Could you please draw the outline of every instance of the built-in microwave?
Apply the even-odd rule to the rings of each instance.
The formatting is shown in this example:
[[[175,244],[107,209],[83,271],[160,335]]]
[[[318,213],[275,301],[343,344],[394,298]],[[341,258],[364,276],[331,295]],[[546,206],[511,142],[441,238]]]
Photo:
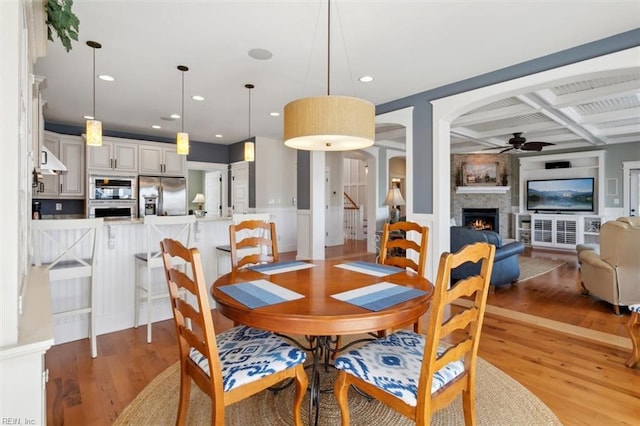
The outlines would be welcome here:
[[[101,175],[89,175],[89,200],[105,200],[109,201],[120,200],[131,200],[135,201],[137,196],[137,179],[135,176]]]

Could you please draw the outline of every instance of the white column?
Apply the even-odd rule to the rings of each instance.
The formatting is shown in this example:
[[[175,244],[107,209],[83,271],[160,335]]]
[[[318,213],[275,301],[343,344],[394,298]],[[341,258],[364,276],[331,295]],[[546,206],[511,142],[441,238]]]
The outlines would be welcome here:
[[[310,195],[310,207],[311,215],[310,238],[310,255],[311,259],[321,260],[325,258],[325,183],[325,152],[321,151],[314,151],[310,153]]]

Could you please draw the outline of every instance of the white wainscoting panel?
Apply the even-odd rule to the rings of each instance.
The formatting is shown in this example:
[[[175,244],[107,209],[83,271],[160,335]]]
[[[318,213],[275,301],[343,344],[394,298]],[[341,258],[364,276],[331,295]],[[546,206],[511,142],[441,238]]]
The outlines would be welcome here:
[[[144,251],[144,224],[137,222],[111,222],[104,225],[101,243],[98,248],[97,276],[95,285],[96,299],[96,330],[98,335],[134,327],[135,272],[136,274],[134,255]],[[217,275],[217,267],[215,253],[215,246],[229,244],[228,230],[230,219],[199,219],[196,223],[193,246],[198,247],[201,253],[205,278],[207,283],[213,283]],[[54,312],[68,308],[86,305],[89,299],[88,280],[76,279],[51,283],[52,307]],[[81,314],[56,318],[54,324],[54,340],[58,344],[88,337],[88,314]],[[172,318],[168,300],[154,300],[153,319],[157,321]],[[166,292],[166,285],[163,270],[159,268],[152,271],[153,288],[155,292]],[[45,261],[53,256],[52,252],[43,251],[43,257]],[[146,317],[146,310],[142,306],[141,319]],[[62,232],[60,238],[70,238]]]

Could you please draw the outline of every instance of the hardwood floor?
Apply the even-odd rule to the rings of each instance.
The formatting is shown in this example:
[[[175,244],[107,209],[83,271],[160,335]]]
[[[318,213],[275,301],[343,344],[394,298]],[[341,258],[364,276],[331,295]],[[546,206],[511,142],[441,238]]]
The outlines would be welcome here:
[[[640,368],[630,369],[623,364],[630,354],[624,327],[629,315],[615,316],[607,304],[580,295],[577,289],[579,274],[574,254],[527,250],[526,256],[559,258],[568,262],[558,269],[508,288],[497,289],[490,297],[478,354],[507,373],[530,390],[549,406],[565,425],[637,425],[640,418]],[[154,340],[150,345],[146,343],[145,327],[98,336],[98,358],[91,359],[88,339],[53,346],[46,354],[46,365],[49,371],[49,381],[47,385],[47,409],[48,425],[109,425],[149,382],[178,359],[173,320],[154,323]],[[329,258],[374,260],[374,255],[362,254],[363,242],[351,242],[344,246],[328,248],[325,255]],[[217,331],[231,327],[231,322],[213,311]],[[281,254],[283,260],[294,258],[292,254]],[[546,322],[550,322],[555,329],[545,328]]]

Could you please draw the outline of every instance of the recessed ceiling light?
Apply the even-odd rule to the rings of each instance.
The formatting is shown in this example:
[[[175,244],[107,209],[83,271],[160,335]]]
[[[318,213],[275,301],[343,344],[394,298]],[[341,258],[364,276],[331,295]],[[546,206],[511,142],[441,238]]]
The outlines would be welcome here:
[[[215,137],[217,138],[221,138],[224,136],[221,134],[216,134]]]
[[[178,119],[182,117],[178,114],[172,114],[171,113],[170,118],[174,119]]]
[[[271,112],[270,115],[271,116],[275,117],[280,116],[280,113],[278,112]]]
[[[159,125],[152,125],[151,127],[154,129],[161,129],[161,126]]]
[[[375,79],[371,76],[366,75],[359,78],[359,81],[365,83],[371,82]]]
[[[205,98],[202,96],[198,95],[194,95],[193,97],[192,95],[192,99],[198,101],[203,101]]]
[[[115,81],[115,78],[109,75],[99,75],[98,78],[104,81],[112,82]]]
[[[250,50],[249,49],[248,55],[253,58],[259,60],[267,60],[272,58],[273,54],[269,51],[265,49],[259,48],[255,48]]]
[[[88,115],[84,115],[83,118],[89,120],[94,120],[95,118],[94,116]]]

